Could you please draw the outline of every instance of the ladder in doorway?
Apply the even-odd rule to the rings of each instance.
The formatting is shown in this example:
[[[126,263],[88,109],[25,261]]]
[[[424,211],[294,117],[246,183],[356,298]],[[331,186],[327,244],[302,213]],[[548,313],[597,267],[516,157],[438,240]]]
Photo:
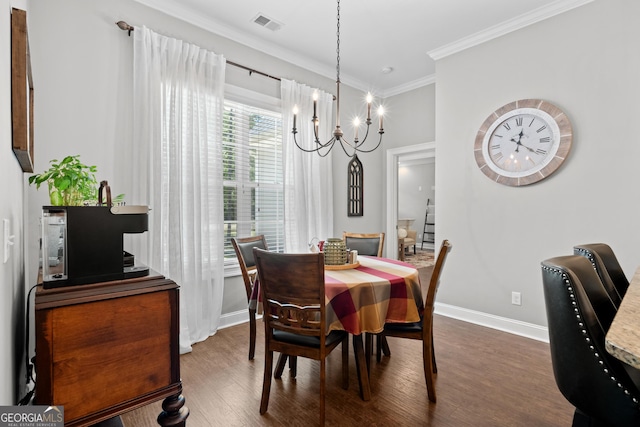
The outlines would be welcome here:
[[[434,205],[430,203],[430,199],[427,200],[427,205],[421,245],[421,251],[423,248],[424,243],[435,243],[435,216]]]

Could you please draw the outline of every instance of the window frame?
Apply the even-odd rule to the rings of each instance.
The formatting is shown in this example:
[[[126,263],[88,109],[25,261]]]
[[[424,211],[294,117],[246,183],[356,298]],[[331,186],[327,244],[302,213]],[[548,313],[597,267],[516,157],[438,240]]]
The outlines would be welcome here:
[[[234,102],[245,104],[254,107],[272,111],[282,114],[282,104],[281,99],[240,87],[229,84],[225,84],[225,88],[224,99]],[[224,264],[224,278],[231,277],[240,276],[241,272],[237,258],[235,260],[225,259]]]

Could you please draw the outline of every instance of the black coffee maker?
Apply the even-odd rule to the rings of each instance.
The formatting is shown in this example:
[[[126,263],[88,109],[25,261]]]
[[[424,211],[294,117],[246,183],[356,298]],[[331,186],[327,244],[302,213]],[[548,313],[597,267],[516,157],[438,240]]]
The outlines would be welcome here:
[[[141,265],[135,265],[134,256],[123,250],[123,234],[128,233],[142,233],[148,230],[148,206],[44,206],[43,210],[42,223],[42,250],[43,288],[48,288],[124,279],[149,275],[148,267]]]

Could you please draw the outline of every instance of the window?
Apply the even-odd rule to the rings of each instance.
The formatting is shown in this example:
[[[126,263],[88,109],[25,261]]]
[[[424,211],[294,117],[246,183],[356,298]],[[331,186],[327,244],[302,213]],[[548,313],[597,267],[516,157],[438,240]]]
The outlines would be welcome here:
[[[282,148],[282,122],[280,108],[276,101],[258,94],[236,88],[228,88],[225,95],[223,123],[224,236],[225,264],[236,264],[237,260],[231,242],[232,237],[264,234],[270,250],[282,252],[284,248],[284,226]]]

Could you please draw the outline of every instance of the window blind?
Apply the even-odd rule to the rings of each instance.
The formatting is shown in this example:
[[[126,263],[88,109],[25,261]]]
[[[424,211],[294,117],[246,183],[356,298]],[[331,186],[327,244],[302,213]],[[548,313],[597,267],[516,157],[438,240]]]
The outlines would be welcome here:
[[[225,100],[223,122],[223,174],[224,196],[224,243],[225,259],[229,262],[235,262],[236,258],[231,242],[231,237],[244,237],[264,234],[270,250],[282,252],[284,247],[283,169],[282,164],[282,113],[230,100]]]

